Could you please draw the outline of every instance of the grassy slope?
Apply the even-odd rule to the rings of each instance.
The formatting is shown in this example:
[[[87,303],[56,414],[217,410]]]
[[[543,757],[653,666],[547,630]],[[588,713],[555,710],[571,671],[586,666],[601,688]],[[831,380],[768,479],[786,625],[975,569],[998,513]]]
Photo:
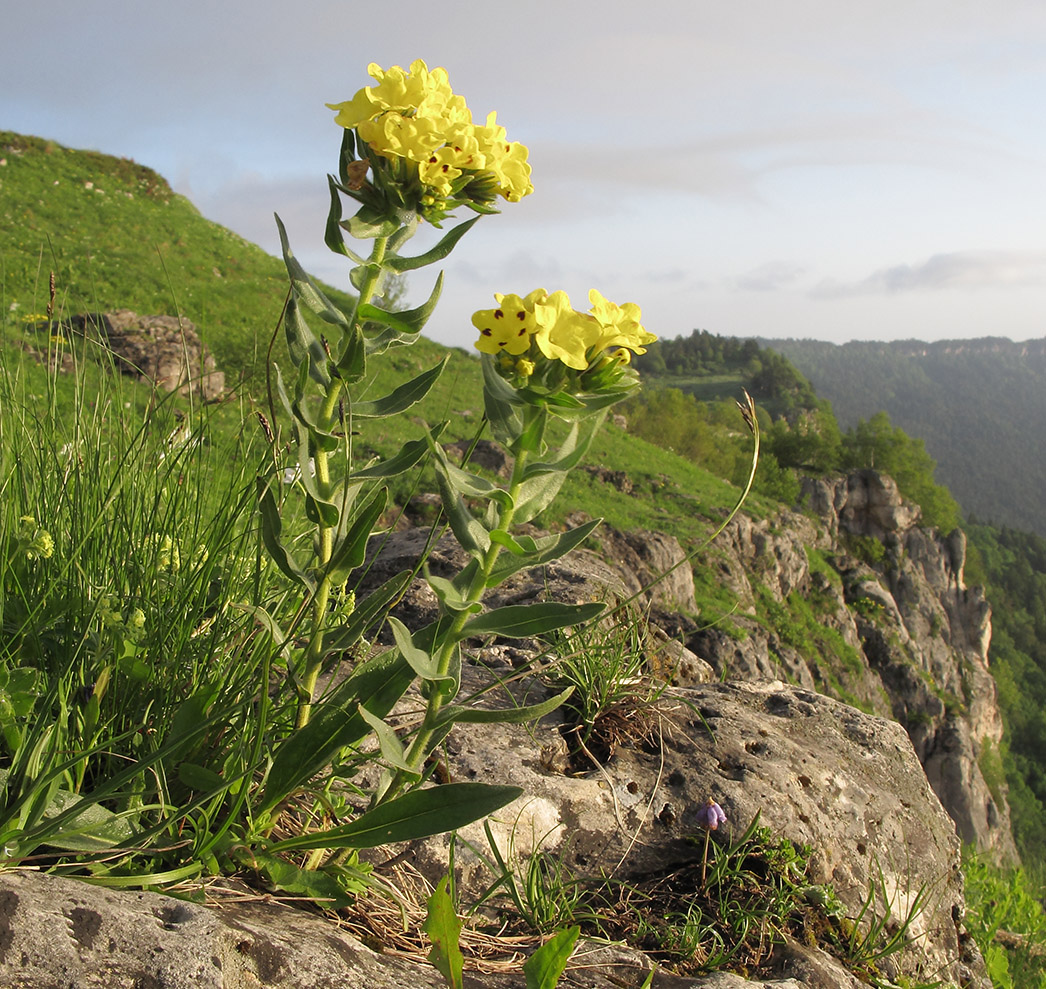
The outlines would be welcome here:
[[[176,312],[195,323],[230,382],[260,367],[287,288],[283,263],[225,228],[205,220],[188,200],[173,193],[166,181],[150,169],[125,159],[67,149],[43,139],[0,133],[0,228],[0,324],[7,333],[18,329],[24,316],[43,313],[47,305],[49,272],[55,271],[57,291],[56,311],[70,313],[129,308],[143,314]]]
[[[156,173],[127,159],[68,149],[43,139],[0,133],[0,240],[0,325],[9,339],[22,334],[25,317],[43,313],[47,303],[49,271],[56,271],[58,310],[67,313],[127,308],[143,313],[180,313],[197,324],[222,368],[233,382],[240,372],[257,372],[249,391],[263,408],[266,402],[263,372],[265,350],[282,305],[287,280],[282,262],[222,227],[207,220]],[[738,490],[683,459],[611,427],[602,432],[587,462],[629,472],[638,488],[629,496],[579,471],[554,507],[555,520],[577,509],[605,516],[621,526],[650,526],[677,533],[685,541],[694,537],[694,514],[715,517],[736,498]],[[441,382],[417,412],[417,417],[433,422],[448,419],[448,438],[466,438],[482,413],[480,367],[472,354],[457,349]],[[447,349],[424,339],[407,351],[396,351],[374,362],[373,395],[384,393],[406,377],[439,361]],[[406,416],[363,438],[375,452],[388,452],[419,430]],[[346,305],[348,297],[325,287],[335,302]]]

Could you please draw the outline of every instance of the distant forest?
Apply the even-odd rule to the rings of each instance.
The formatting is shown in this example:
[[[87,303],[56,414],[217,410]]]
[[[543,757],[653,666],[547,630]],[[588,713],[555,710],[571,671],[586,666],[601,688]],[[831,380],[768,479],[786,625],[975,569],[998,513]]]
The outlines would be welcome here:
[[[816,341],[764,340],[760,342],[788,359],[808,379],[819,396],[828,400],[844,429],[883,410],[909,435],[921,438],[938,465],[936,478],[953,492],[969,517],[1046,536],[1046,339],[1017,343],[1002,338],[963,341],[830,344]]]

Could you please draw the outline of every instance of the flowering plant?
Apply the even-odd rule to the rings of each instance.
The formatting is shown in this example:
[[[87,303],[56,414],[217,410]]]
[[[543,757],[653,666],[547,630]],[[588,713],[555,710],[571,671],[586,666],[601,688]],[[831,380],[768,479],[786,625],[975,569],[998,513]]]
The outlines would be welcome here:
[[[544,602],[484,610],[484,594],[520,570],[556,560],[581,543],[600,520],[547,536],[515,535],[512,528],[535,519],[554,500],[568,472],[581,461],[608,409],[639,386],[629,359],[656,338],[642,327],[635,304],[615,305],[593,290],[588,313],[575,311],[564,291],[496,296],[497,308],[474,314],[483,366],[485,423],[513,458],[513,473],[504,487],[451,462],[438,440],[446,424],[431,427],[387,459],[357,465],[352,437],[366,422],[400,415],[424,397],[439,377],[447,358],[379,399],[357,396],[371,357],[415,341],[439,297],[441,277],[424,305],[398,313],[374,304],[385,278],[442,260],[480,217],[457,224],[429,251],[410,257],[402,250],[422,218],[437,225],[455,205],[490,214],[495,196],[514,202],[531,192],[526,148],[508,142],[493,114],[477,127],[463,99],[450,89],[445,71],[416,60],[408,70],[369,66],[376,83],[334,107],[345,130],[338,179],[330,177],[331,205],[325,238],[330,248],[356,262],[349,279],[360,294],[349,314],[334,306],[296,261],[279,224],[291,289],[283,323],[295,374],[288,380],[274,367],[275,393],[292,428],[295,464],[282,463],[272,425],[273,463],[258,480],[263,537],[271,558],[303,595],[295,627],[285,632],[270,613],[254,610],[277,641],[298,701],[294,730],[275,747],[255,816],[254,863],[272,863],[276,854],[311,849],[309,871],[324,861],[325,851],[407,840],[454,828],[484,816],[520,795],[517,788],[478,782],[426,787],[434,750],[460,722],[533,720],[558,707],[571,690],[532,706],[482,711],[459,701],[463,642],[488,635],[526,638],[582,625],[601,614],[604,604]],[[434,463],[443,511],[468,560],[453,578],[424,574],[440,603],[440,618],[425,628],[410,629],[388,613],[417,573],[405,571],[364,597],[353,580],[388,503],[387,479],[416,467],[427,454]],[[376,760],[382,770],[366,811],[344,825],[274,841],[270,839],[289,796],[338,760]],[[395,647],[361,660],[338,686],[318,697],[318,674],[387,620]],[[426,705],[419,723],[406,730],[388,715],[415,682]],[[299,498],[313,532],[311,558],[284,533]],[[569,421],[566,437],[552,450],[544,439],[551,418]],[[344,234],[374,243],[367,259],[348,247]],[[342,196],[361,203],[355,216],[342,221]],[[306,311],[325,322],[323,336],[309,328]]]

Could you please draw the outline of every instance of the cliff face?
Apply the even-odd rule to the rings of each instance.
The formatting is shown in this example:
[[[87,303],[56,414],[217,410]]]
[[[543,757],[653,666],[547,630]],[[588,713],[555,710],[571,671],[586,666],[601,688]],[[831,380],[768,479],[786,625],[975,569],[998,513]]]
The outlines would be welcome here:
[[[761,595],[783,606],[798,597],[816,604],[817,619],[845,646],[835,655],[812,655],[779,627],[741,614],[732,616],[733,635],[718,624],[689,635],[687,646],[730,680],[780,676],[899,722],[905,729],[931,785],[964,840],[991,851],[1002,861],[1016,861],[1005,791],[991,791],[978,764],[984,753],[1002,739],[1002,724],[988,662],[992,614],[980,588],[966,588],[963,578],[966,540],[959,529],[947,536],[919,526],[918,508],[902,500],[892,479],[871,470],[829,480],[807,480],[802,498],[808,514],[787,512],[772,520],[735,519],[709,559],[738,596],[742,611]]]

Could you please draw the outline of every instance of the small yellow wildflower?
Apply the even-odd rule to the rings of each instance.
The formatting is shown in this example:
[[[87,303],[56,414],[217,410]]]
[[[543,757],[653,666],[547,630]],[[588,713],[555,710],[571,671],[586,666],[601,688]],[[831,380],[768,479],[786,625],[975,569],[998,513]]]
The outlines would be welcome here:
[[[531,337],[537,329],[535,305],[547,297],[547,293],[542,289],[537,289],[522,298],[514,294],[495,294],[499,308],[475,312],[471,322],[481,332],[476,346],[481,352],[489,354],[507,353],[513,355],[521,355],[529,350]]]
[[[535,343],[543,355],[550,360],[557,360],[576,370],[585,370],[588,366],[587,353],[596,341],[599,334],[599,324],[589,315],[576,312],[571,306],[569,298],[564,291],[556,291],[535,309],[539,327],[535,335]]]
[[[600,335],[596,345],[598,351],[613,348],[626,348],[638,354],[646,353],[645,345],[653,342],[658,338],[643,328],[639,321],[641,317],[640,308],[632,302],[620,306],[605,299],[596,289],[591,289],[588,297],[592,305],[591,313],[601,326]]]

